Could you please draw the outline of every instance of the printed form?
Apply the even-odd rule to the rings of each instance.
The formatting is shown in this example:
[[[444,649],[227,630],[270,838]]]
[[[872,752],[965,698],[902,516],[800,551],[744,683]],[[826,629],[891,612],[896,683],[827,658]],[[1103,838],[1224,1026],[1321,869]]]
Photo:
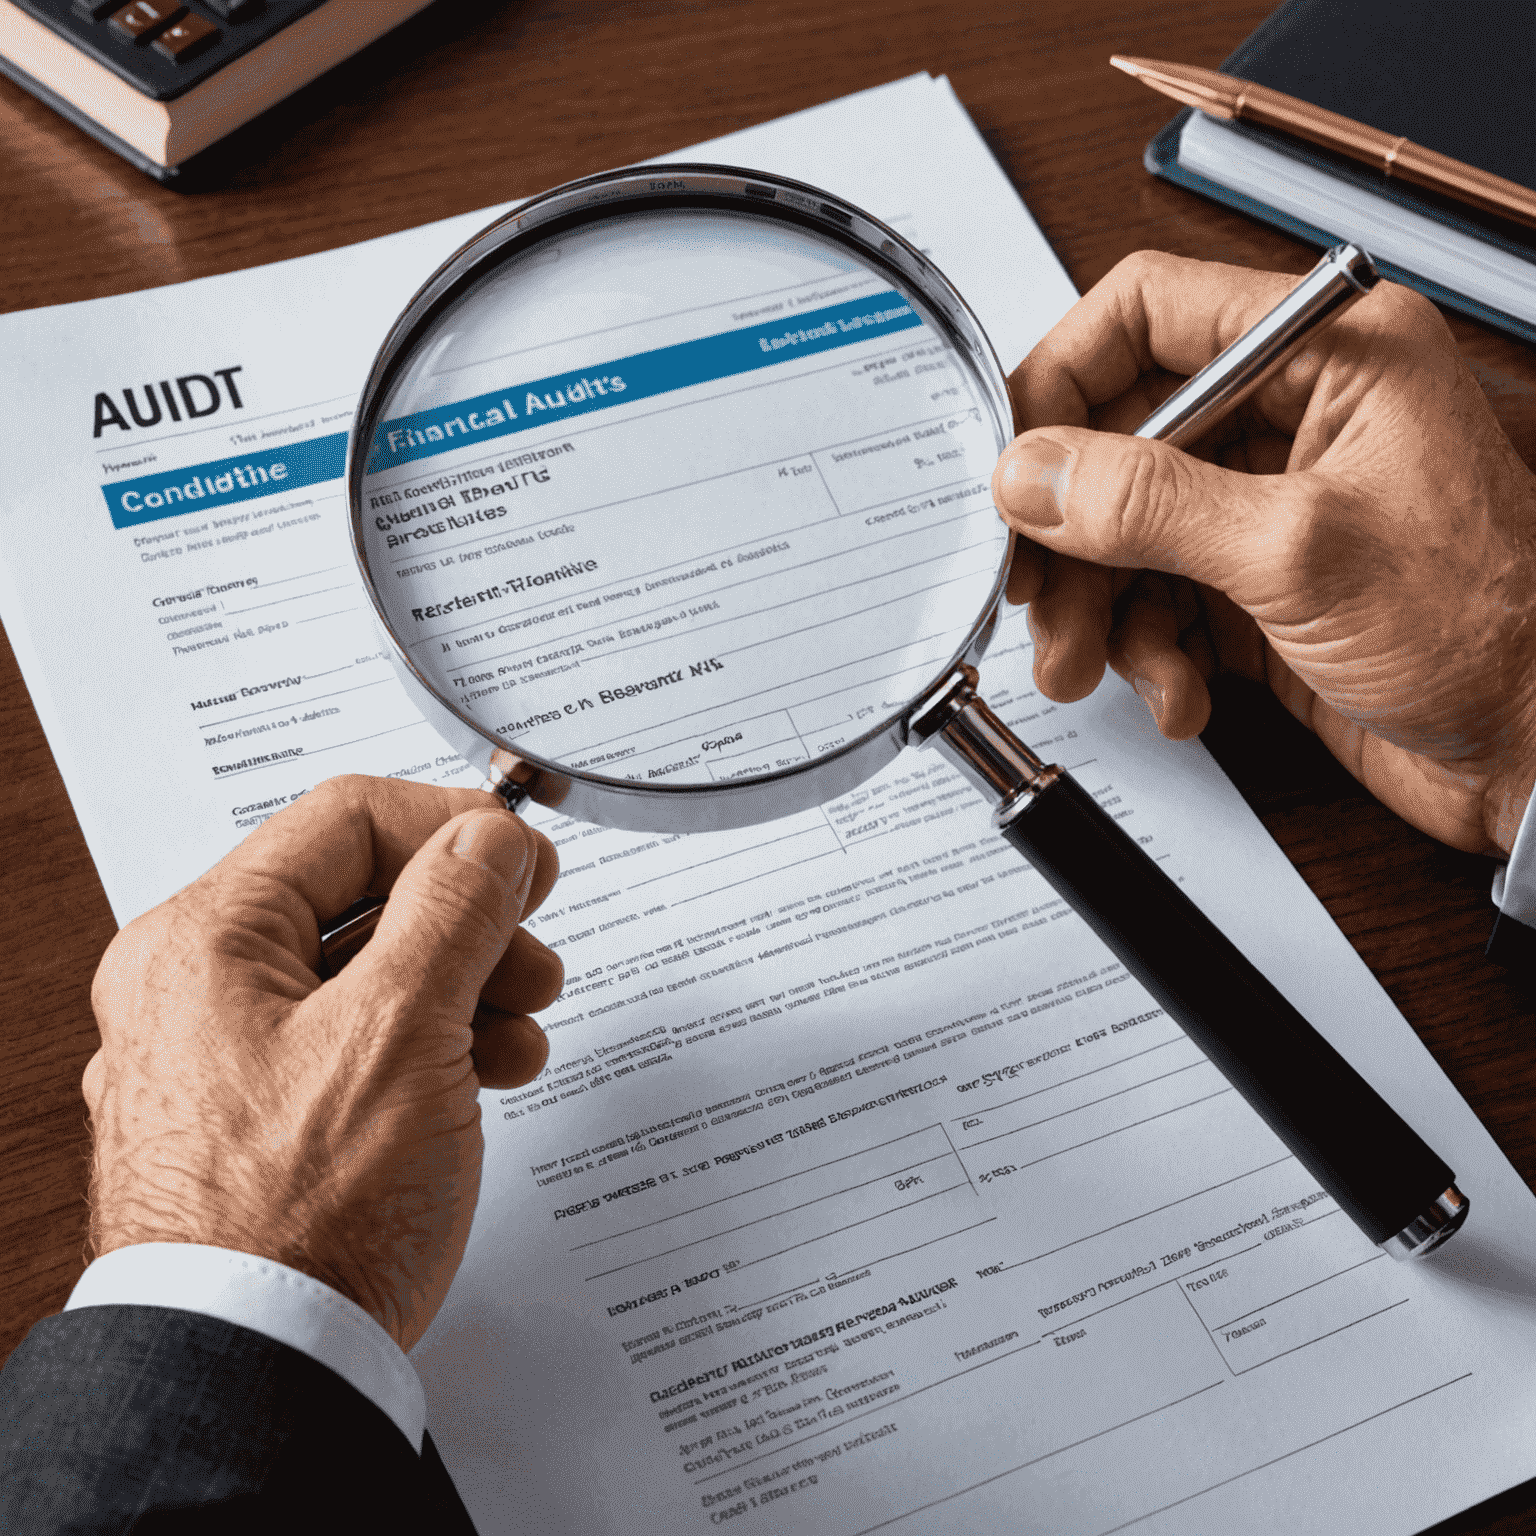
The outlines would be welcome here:
[[[482,1095],[487,1169],[473,1239],[446,1307],[413,1356],[428,1389],[432,1431],[481,1531],[975,1532],[1412,1532],[1536,1473],[1536,1202],[1202,747],[1161,742],[1137,699],[1112,678],[1084,703],[1055,707],[1033,691],[1025,625],[1005,621],[984,669],[985,696],[1045,758],[1065,763],[1454,1167],[1474,1206],[1467,1228],[1428,1262],[1397,1265],[1369,1244],[1079,921],[993,832],[981,800],[935,757],[914,753],[841,802],[744,832],[645,837],[529,813],[560,845],[562,878],[533,928],[565,956],[569,984],[547,1016],[552,1066],[528,1089]],[[333,253],[136,295],[0,318],[12,446],[4,488],[3,616],[116,913],[124,921],[192,878],[269,815],[333,772],[358,771],[468,784],[472,774],[413,712],[394,680],[352,567],[339,476],[354,396],[382,333],[418,284],[489,212]],[[679,154],[763,167],[825,186],[896,224],[955,279],[1010,367],[1073,301],[1071,286],[946,83],[918,77]],[[424,462],[420,481],[557,447],[559,429]],[[534,479],[482,536],[539,527]],[[495,471],[560,475],[581,449]]]

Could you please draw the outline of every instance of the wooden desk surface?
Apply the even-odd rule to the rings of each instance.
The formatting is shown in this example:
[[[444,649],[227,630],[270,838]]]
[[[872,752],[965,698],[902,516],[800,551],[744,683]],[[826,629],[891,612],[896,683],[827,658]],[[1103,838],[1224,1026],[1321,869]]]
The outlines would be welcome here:
[[[1122,0],[842,0],[531,0],[522,4],[439,5],[279,108],[237,144],[236,168],[224,186],[189,196],[158,187],[1,79],[0,309],[28,308],[148,287],[330,248],[534,192],[567,179],[695,142],[920,70],[946,73],[1081,290],[1142,246],[1300,273],[1316,253],[1145,174],[1140,150],[1169,115],[1167,104],[1106,67],[1113,51],[1215,66],[1265,14],[1269,0],[1170,0],[1131,7]],[[1536,1173],[1536,1012],[1481,955],[1491,920],[1488,861],[1450,852],[1411,830],[1382,808],[1265,697],[1243,691],[1224,697],[1206,741],[1527,1181]],[[91,973],[115,926],[8,644],[0,655],[0,712],[11,765],[0,811],[0,909],[4,923],[0,1175],[0,1358],[39,1316],[59,1309],[81,1268],[87,1145],[78,1079],[96,1041],[88,1000]],[[1499,334],[1453,317],[1456,335],[1526,461],[1536,464],[1536,355]],[[1536,1482],[1443,1526],[1445,1532],[1536,1532]]]

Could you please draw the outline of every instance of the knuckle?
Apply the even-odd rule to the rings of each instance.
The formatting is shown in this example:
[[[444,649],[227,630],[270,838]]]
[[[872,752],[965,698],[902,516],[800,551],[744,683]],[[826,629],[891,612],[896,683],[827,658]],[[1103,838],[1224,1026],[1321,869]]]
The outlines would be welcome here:
[[[1361,315],[1361,322],[1374,326],[1377,335],[1410,349],[1413,355],[1421,355],[1428,348],[1455,350],[1455,342],[1447,322],[1434,303],[1417,291],[1400,284],[1384,281],[1378,283],[1370,298],[1375,315]]]
[[[1094,292],[1109,309],[1125,336],[1135,338],[1141,368],[1145,370],[1154,364],[1147,335],[1149,313],[1157,307],[1155,296],[1175,277],[1175,269],[1192,264],[1159,251],[1141,250],[1128,255],[1115,265]]]
[[[104,1042],[109,1046],[133,1045],[159,1034],[184,1029],[195,1012],[213,994],[220,953],[231,925],[221,917],[218,898],[222,885],[209,873],[126,925],[109,944],[91,981],[91,1004]]]
[[[91,983],[90,1000],[100,1024],[109,1023],[122,994],[132,995],[142,977],[148,958],[163,951],[173,924],[171,912],[183,893],[130,921],[110,941],[99,962]]]
[[[1383,282],[1377,285],[1377,308],[1381,316],[1391,325],[1411,330],[1420,328],[1439,316],[1439,312],[1431,301],[1417,291],[1404,285],[1391,282]]]
[[[119,983],[121,966],[120,932],[111,942],[102,957],[93,976],[90,989],[90,1002],[99,1024],[111,1009]]]
[[[309,792],[312,804],[318,804],[338,814],[358,813],[366,805],[371,788],[376,781],[362,774],[342,774],[321,781]]]
[[[81,1085],[82,1093],[88,1112],[93,1118],[98,1115],[104,1094],[107,1067],[103,1050],[99,1049],[91,1056],[82,1074]]]
[[[1361,536],[1369,520],[1347,513],[1336,515],[1335,495],[1308,476],[1282,477],[1280,514],[1272,523],[1273,552],[1277,565],[1300,591],[1336,590],[1341,573],[1362,570],[1368,540]]]
[[[1142,249],[1131,253],[1120,260],[1105,278],[1115,287],[1138,288],[1181,266],[1190,264],[1186,258],[1180,258],[1165,252],[1149,249]]]

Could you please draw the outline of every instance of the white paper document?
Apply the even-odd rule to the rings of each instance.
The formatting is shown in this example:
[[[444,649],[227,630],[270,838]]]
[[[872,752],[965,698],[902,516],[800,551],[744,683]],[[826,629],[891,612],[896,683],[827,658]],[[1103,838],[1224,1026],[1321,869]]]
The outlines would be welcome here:
[[[826,1533],[1413,1532],[1536,1472],[1536,1201],[1200,744],[1162,743],[1139,701],[1113,677],[1083,704],[1055,707],[1032,689],[1027,629],[1012,615],[982,670],[985,697],[1047,760],[1067,765],[1454,1168],[1473,1205],[1467,1227],[1429,1261],[1399,1265],[1373,1247],[1046,884],[995,835],[982,800],[932,754],[913,753],[840,802],[742,832],[645,837],[530,812],[561,849],[562,877],[532,928],[565,957],[569,985],[549,1014],[551,1067],[525,1090],[482,1094],[487,1169],[469,1252],[444,1309],[413,1357],[428,1389],[430,1429],[481,1531]],[[3,616],[116,913],[124,921],[188,881],[269,815],[330,774],[352,770],[468,784],[475,776],[413,711],[393,678],[352,567],[339,474],[355,394],[384,330],[423,278],[489,214],[476,214],[338,252],[140,294],[0,318],[10,445],[3,482]],[[1070,283],[945,82],[917,77],[677,155],[760,167],[821,185],[896,224],[957,283],[1010,367],[1073,301]],[[469,446],[424,462],[410,487],[513,450]],[[545,525],[522,502],[482,538]],[[524,432],[518,454],[558,443]]]

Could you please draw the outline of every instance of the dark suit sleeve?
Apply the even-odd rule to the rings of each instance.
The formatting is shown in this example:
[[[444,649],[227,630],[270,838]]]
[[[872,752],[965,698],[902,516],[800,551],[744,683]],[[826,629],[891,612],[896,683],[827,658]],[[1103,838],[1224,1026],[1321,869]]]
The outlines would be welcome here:
[[[420,1455],[388,1416],[342,1378],[306,1355],[252,1331],[195,1313],[143,1306],[101,1306],[67,1312],[38,1322],[0,1372],[0,1530],[37,1536],[133,1532],[140,1536],[173,1536],[193,1532],[289,1536],[342,1532],[474,1535],[474,1528],[429,1438]]]

